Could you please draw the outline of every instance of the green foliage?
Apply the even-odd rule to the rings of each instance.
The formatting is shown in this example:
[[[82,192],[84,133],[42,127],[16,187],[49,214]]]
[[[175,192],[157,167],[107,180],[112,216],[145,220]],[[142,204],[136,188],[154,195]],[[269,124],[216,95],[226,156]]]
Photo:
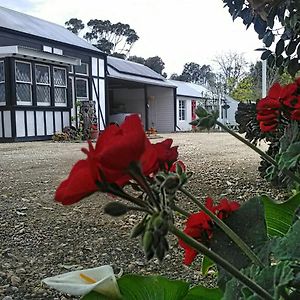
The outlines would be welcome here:
[[[85,26],[82,20],[75,18],[71,18],[70,20],[65,22],[65,24],[66,28],[75,34],[77,34],[78,35],[81,30],[84,29]]]
[[[155,57],[150,57],[145,60],[145,65],[159,74],[162,74],[163,69],[165,68],[165,64],[162,59],[158,56],[153,56]]]
[[[118,281],[119,288],[122,295],[122,300],[202,300],[220,300],[223,294],[219,288],[206,288],[201,286],[197,286],[189,289],[189,283],[178,280],[170,280],[161,276],[150,276],[128,275],[123,275]],[[95,292],[92,292],[82,298],[82,300],[118,300],[116,299],[109,299]]]
[[[291,226],[293,220],[295,216],[295,212],[298,207],[300,207],[300,192],[294,196],[290,198],[286,201],[282,203],[278,203],[273,200],[265,195],[260,197],[260,198],[264,205],[265,217],[267,228],[268,235],[272,237],[283,236],[287,233]]]
[[[280,72],[287,71],[293,78],[300,69],[299,59],[300,55],[299,47],[300,41],[300,25],[299,2],[298,0],[283,1],[267,1],[227,0],[223,0],[234,20],[238,17],[242,18],[244,24],[247,28],[252,24],[254,25],[254,29],[257,33],[259,38],[263,41],[266,47],[260,58],[264,60],[271,58],[275,62],[276,66],[280,68]],[[276,27],[275,20],[276,18],[284,29],[280,34],[280,38],[276,43],[275,52],[273,53],[269,48],[275,41],[275,34],[278,36],[279,32]]]
[[[197,114],[198,119],[194,120],[195,121],[190,122],[190,124],[195,126],[201,130],[206,129],[208,130],[214,127],[219,116],[219,112],[212,112],[210,113],[200,106],[198,106],[195,112],[196,116]]]
[[[254,88],[254,81],[252,77],[247,76],[238,83],[236,88],[233,91],[230,96],[236,100],[243,102],[252,101],[254,101],[256,98],[256,94]]]
[[[263,206],[259,198],[254,198],[244,203],[241,207],[225,220],[225,223],[237,234],[241,237],[243,237],[243,241],[250,246],[252,250],[258,252],[268,239]],[[245,268],[252,262],[249,259],[240,249],[236,244],[232,243],[232,240],[219,228],[215,228],[213,237],[211,241],[211,249],[220,255],[238,269]],[[222,268],[219,271],[218,285],[222,288],[228,280],[229,276]]]
[[[210,259],[206,256],[203,256],[201,267],[201,274],[203,275],[207,275],[209,270],[216,264]]]

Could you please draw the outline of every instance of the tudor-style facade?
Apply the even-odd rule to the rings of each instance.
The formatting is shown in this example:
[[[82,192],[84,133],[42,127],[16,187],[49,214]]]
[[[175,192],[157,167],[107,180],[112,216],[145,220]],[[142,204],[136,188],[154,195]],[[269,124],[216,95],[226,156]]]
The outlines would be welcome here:
[[[95,104],[98,126],[100,130],[104,128],[107,121],[107,110],[105,89],[106,55],[82,39],[60,26],[31,16],[0,7],[0,142],[41,140],[51,138],[54,132],[61,131],[63,127],[78,123],[77,101],[84,101],[93,100]]]

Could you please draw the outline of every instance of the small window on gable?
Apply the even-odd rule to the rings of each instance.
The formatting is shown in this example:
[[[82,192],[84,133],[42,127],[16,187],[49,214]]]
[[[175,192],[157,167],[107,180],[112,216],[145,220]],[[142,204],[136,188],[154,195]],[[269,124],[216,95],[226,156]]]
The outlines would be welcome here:
[[[32,104],[32,79],[31,64],[26,62],[15,61],[15,72],[16,88],[16,92],[17,104],[30,105]]]
[[[4,61],[0,61],[0,105],[5,105],[6,101],[5,96],[5,74]]]
[[[58,106],[66,106],[67,104],[67,80],[66,69],[62,68],[54,67],[53,70],[54,97],[55,105]]]
[[[46,52],[52,53],[52,47],[46,46],[44,44],[43,49],[43,51]]]
[[[53,52],[54,54],[63,55],[63,50],[58,48],[53,48]]]
[[[86,63],[81,63],[81,65],[75,66],[75,73],[77,74],[88,75],[88,64]]]

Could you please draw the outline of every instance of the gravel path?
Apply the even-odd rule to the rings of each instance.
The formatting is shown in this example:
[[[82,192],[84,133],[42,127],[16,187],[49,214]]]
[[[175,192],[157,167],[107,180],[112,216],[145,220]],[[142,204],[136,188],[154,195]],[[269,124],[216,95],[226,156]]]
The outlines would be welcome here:
[[[195,262],[192,269],[181,265],[182,251],[176,247],[176,239],[170,238],[171,249],[163,264],[159,265],[157,261],[146,262],[138,241],[129,239],[129,232],[138,217],[134,214],[115,219],[103,214],[103,206],[112,199],[105,195],[95,194],[73,206],[63,207],[53,201],[53,194],[60,181],[66,177],[73,164],[85,155],[79,150],[87,144],[75,143],[32,142],[28,143],[0,144],[0,299],[10,300],[14,299],[75,299],[58,293],[40,284],[43,278],[76,269],[111,264],[117,273],[120,269],[125,273],[132,272],[146,274],[159,274],[174,278],[186,279],[193,283],[201,281],[208,285],[213,283],[213,278],[200,278],[199,271],[200,259]],[[235,139],[224,133],[182,133],[163,135],[163,139],[169,137],[174,138],[174,144],[179,146],[180,157],[195,174],[189,185],[190,190],[203,198],[208,195],[217,199],[222,195],[230,199],[243,201],[259,193],[267,193],[276,197],[276,191],[270,189],[269,185],[258,177],[257,168],[259,161],[258,155]],[[183,205],[191,211],[196,208],[185,199],[181,198]]]

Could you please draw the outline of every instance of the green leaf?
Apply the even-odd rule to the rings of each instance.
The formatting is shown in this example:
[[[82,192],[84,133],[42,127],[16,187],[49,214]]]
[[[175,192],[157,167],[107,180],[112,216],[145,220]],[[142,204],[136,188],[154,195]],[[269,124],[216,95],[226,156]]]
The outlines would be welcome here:
[[[188,295],[182,300],[218,300],[222,299],[223,293],[219,288],[208,288],[200,286],[197,286],[189,290]]]
[[[288,67],[287,69],[289,74],[293,77],[295,77],[296,74],[300,68],[300,65],[298,61],[298,58],[295,58],[291,59],[288,63]]]
[[[269,50],[267,50],[262,53],[261,58],[263,60],[265,60],[273,53]]]
[[[228,218],[224,220],[227,225],[239,236],[243,239],[245,243],[249,246],[256,252],[258,252],[268,239],[266,225],[265,221],[264,206],[259,198],[253,198],[241,206],[238,210],[231,214]],[[248,257],[244,254],[236,244],[232,242],[222,230],[218,228],[215,228],[211,242],[211,249],[220,255],[238,269],[245,268],[252,263],[251,262]],[[220,268],[219,273],[219,285],[222,289],[230,277],[225,271]]]
[[[295,261],[300,261],[300,220],[297,220],[291,228],[285,237],[280,239],[279,238],[276,240],[276,244],[273,248],[273,253],[275,257],[276,258],[280,260]]]
[[[291,40],[286,49],[286,54],[289,56],[291,56],[295,51],[297,47],[299,41],[297,40]]]
[[[288,169],[292,168],[296,166],[300,158],[300,142],[297,142],[290,145],[285,152],[283,152],[279,160],[279,168],[281,169],[285,168]]]
[[[159,276],[148,276],[130,275],[126,275],[118,279],[118,283],[120,291],[123,296],[123,300],[182,300],[188,294],[189,285],[187,282],[176,280],[170,280],[166,278]]]
[[[265,218],[267,226],[267,232],[269,236],[283,236],[287,233],[291,226],[295,213],[296,209],[300,206],[300,192],[294,196],[290,198],[285,202],[281,203],[277,203],[266,195],[260,197],[264,205],[265,214]]]
[[[285,40],[281,39],[277,42],[276,46],[275,51],[276,56],[278,56],[282,54],[284,50],[284,41]]]
[[[206,256],[204,255],[202,260],[201,273],[203,275],[207,275],[208,272],[210,268],[214,266],[216,264],[213,261]]]
[[[107,297],[96,292],[93,291],[88,294],[82,297],[81,300],[114,300],[112,299]]]

